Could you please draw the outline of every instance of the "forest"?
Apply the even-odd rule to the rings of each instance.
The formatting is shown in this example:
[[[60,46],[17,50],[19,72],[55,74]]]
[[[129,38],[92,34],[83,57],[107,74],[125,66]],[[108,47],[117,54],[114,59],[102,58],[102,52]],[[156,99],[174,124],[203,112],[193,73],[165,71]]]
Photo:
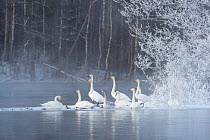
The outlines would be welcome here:
[[[128,26],[125,22],[125,18],[119,12],[123,7],[117,3],[111,0],[47,0],[2,0],[0,4],[0,74],[2,79],[30,79],[31,81],[35,81],[51,79],[68,79],[79,80],[75,77],[86,77],[87,74],[94,73],[96,77],[102,80],[107,79],[110,75],[114,75],[121,79],[134,77],[141,72],[134,63],[139,50],[137,37],[133,37],[129,35],[129,30]]]

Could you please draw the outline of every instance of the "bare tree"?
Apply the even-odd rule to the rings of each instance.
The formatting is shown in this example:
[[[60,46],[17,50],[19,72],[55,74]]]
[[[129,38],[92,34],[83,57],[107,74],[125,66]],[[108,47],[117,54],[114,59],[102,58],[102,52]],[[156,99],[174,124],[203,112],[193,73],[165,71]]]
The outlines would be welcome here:
[[[86,34],[85,43],[86,41],[85,50],[85,67],[87,68],[88,63],[87,65],[88,61],[88,38],[89,30],[90,18],[90,14],[91,12],[88,13],[88,18],[86,30]],[[92,0],[90,0],[89,9],[89,11],[91,11],[92,5]]]
[[[104,30],[105,26],[104,28],[105,24],[104,26],[105,22],[105,16],[106,4],[106,0],[103,0],[102,3],[102,14],[100,14],[99,21],[99,52],[98,67],[98,71],[100,69],[101,63],[102,53],[102,49],[103,43],[102,43],[104,39],[104,32],[105,28]]]
[[[110,12],[109,17],[110,21],[110,25],[109,38],[109,43],[106,57],[105,64],[106,64],[105,69],[105,79],[106,79],[108,67],[109,67],[109,62],[108,61],[111,47],[112,35],[112,0],[110,0],[110,9],[109,7]]]
[[[10,46],[10,51],[9,55],[10,65],[10,75],[12,75],[13,63],[14,58],[13,49],[14,40],[15,26],[15,7],[16,9],[15,4],[16,3],[15,0],[13,0],[11,4],[12,10],[11,25],[11,31]]]
[[[59,48],[58,52],[59,62],[60,68],[61,66],[61,56],[62,42],[63,26],[63,1],[61,0],[60,3],[61,1],[60,5],[61,3],[60,8],[61,8],[60,11],[60,27],[59,32],[60,30],[59,43]]]
[[[45,12],[46,0],[42,0],[42,11],[43,9],[42,14],[42,19],[43,17],[42,25],[43,27],[42,28],[43,42],[43,52],[45,56],[46,52],[46,47],[45,34]]]
[[[4,40],[4,47],[3,58],[5,62],[7,55],[6,57],[7,53],[7,45],[8,31],[8,3],[6,0],[5,5],[5,27]]]

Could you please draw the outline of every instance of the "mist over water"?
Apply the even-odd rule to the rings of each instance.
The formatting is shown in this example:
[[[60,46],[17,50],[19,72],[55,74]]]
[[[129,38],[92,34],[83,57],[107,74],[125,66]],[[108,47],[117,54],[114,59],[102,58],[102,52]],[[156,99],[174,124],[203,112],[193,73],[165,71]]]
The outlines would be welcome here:
[[[75,92],[76,90],[80,90],[82,95],[82,100],[87,100],[91,101],[88,95],[88,93],[90,89],[90,84],[87,82],[82,82],[78,83],[72,82],[13,82],[11,83],[1,83],[0,86],[0,93],[1,91],[0,98],[0,104],[1,108],[18,107],[35,107],[40,106],[41,103],[45,103],[45,102],[53,100],[55,96],[60,95],[63,99],[63,104],[66,105],[72,105],[76,103],[77,101],[78,96]],[[109,81],[95,82],[94,85],[94,89],[103,95],[100,90],[106,90],[107,92],[107,97],[108,101],[110,101],[114,102],[114,100],[111,95],[112,83],[113,85],[112,80],[107,80]],[[130,97],[131,98],[132,96],[132,92],[128,90],[131,88],[135,88],[137,86],[136,82],[124,81],[117,81],[117,86],[116,90],[118,90],[124,93]],[[142,92],[146,94],[151,94],[151,91],[147,89],[149,85],[143,83]]]

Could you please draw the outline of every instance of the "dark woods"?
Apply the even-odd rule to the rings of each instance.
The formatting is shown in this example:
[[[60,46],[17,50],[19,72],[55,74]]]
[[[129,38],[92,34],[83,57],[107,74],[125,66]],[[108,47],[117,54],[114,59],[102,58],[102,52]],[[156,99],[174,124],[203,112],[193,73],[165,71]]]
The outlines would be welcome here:
[[[134,64],[134,59],[138,51],[137,44],[138,46],[137,39],[130,37],[128,28],[122,16],[119,12],[120,7],[121,6],[111,0],[0,0],[0,59],[1,75],[9,75],[12,79],[27,78],[33,80],[43,80],[50,77],[53,78],[67,78],[72,75],[80,77],[86,76],[86,74],[93,73],[105,79],[111,74],[112,74],[121,78],[132,78],[136,73],[136,68]]]

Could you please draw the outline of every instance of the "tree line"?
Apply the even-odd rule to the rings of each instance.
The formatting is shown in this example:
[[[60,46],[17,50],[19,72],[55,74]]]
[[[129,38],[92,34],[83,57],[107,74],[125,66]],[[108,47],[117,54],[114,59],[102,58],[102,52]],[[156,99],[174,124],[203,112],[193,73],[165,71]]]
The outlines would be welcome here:
[[[111,0],[53,0],[5,0],[0,2],[0,55],[1,74],[8,72],[11,77],[16,78],[23,74],[27,75],[32,80],[37,80],[37,69],[43,70],[43,64],[46,63],[68,73],[78,72],[77,74],[85,75],[93,70],[100,72],[103,71],[103,79],[109,78],[108,77],[111,72],[121,78],[126,77],[130,78],[136,75],[137,71],[134,62],[139,49],[138,46],[138,39],[129,35],[129,29],[124,18],[119,11],[122,7],[118,4]],[[7,65],[9,70],[5,71]],[[80,72],[82,68],[85,72]]]

